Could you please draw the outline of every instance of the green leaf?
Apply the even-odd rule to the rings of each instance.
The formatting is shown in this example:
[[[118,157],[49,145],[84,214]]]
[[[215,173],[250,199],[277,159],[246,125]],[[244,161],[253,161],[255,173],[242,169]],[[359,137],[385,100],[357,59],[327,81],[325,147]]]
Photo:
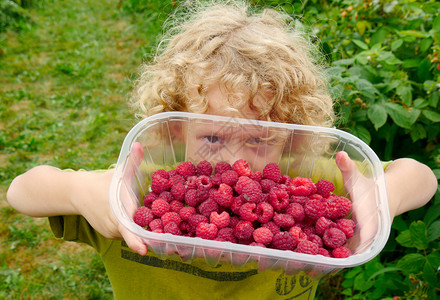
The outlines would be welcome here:
[[[369,48],[367,44],[359,40],[352,40],[353,43],[360,48],[364,50],[368,50]]]
[[[428,227],[427,237],[427,241],[430,242],[435,240],[439,238],[440,236],[440,220],[438,220],[434,222]]]
[[[429,262],[430,261],[426,261],[426,262],[423,269],[423,276],[424,278],[429,284],[432,288],[436,287],[440,287],[440,285],[439,281],[437,277],[436,270]]]
[[[417,38],[424,38],[428,36],[428,33],[422,32],[423,31],[411,30],[406,30],[398,32],[401,35],[405,36],[409,36]]]
[[[350,129],[351,133],[359,138],[368,144],[371,142],[371,137],[370,133],[364,126],[360,125],[355,125]]]
[[[414,243],[411,237],[411,232],[408,230],[407,230],[400,232],[400,233],[395,239],[400,245],[410,248],[410,247],[414,247]]]
[[[374,281],[370,281],[366,280],[365,275],[365,273],[361,273],[355,278],[353,286],[354,290],[365,291],[372,287],[374,283]]]
[[[413,104],[415,108],[420,109],[427,107],[429,104],[430,103],[426,100],[422,98],[417,98],[417,99],[413,101],[415,102]]]
[[[386,102],[385,105],[388,113],[394,122],[396,124],[400,127],[410,129],[411,127],[411,116],[410,114],[405,108],[398,104],[390,102]]]
[[[395,51],[402,46],[403,42],[403,40],[402,39],[398,39],[394,41],[391,44],[391,50],[394,52]]]
[[[424,217],[424,221],[428,226],[437,219],[440,215],[440,203],[436,203],[428,210],[427,211]],[[434,170],[434,174],[435,172],[437,170]]]
[[[397,86],[396,93],[398,94],[402,101],[406,106],[410,106],[412,101],[412,90],[411,86],[399,86],[398,88]]]
[[[429,49],[433,42],[432,38],[425,38],[427,39],[423,39],[420,43],[420,49],[421,53],[423,53],[427,51]]]
[[[415,59],[408,59],[403,61],[402,66],[405,68],[415,68],[419,67],[421,60],[422,59],[418,59],[414,58]]]
[[[419,220],[420,221],[415,221],[411,223],[409,230],[411,234],[411,238],[413,242],[415,247],[419,250],[422,250],[427,249],[428,245],[427,229],[425,224],[423,221]]]
[[[376,130],[377,130],[385,124],[387,119],[387,112],[384,106],[380,104],[372,104],[368,109],[367,113],[368,117],[373,124]]]
[[[368,278],[368,281],[370,281],[372,280],[379,275],[380,275],[384,273],[391,272],[401,271],[401,269],[396,267],[386,267],[376,272],[369,277],[371,278]]]
[[[436,123],[436,122],[440,122],[440,114],[436,112],[428,110],[423,110],[422,114],[428,119]]]
[[[360,35],[363,35],[364,34],[367,27],[371,27],[370,23],[364,20],[360,21],[359,21],[356,23],[356,27]]]
[[[437,14],[437,15],[433,22],[433,30],[439,32],[440,32],[440,14]]]
[[[427,257],[427,259],[431,265],[436,266],[440,266],[440,252],[431,252]]]
[[[426,258],[422,255],[418,253],[410,253],[401,258],[398,262],[397,265],[403,272],[408,273],[417,272],[421,271],[423,267],[426,260]]]
[[[435,92],[432,92],[429,98],[429,105],[432,107],[437,107],[438,104],[440,99],[440,93],[437,91],[433,91]]]
[[[372,45],[374,45],[382,43],[386,38],[388,34],[388,29],[387,31],[386,27],[380,27],[372,36],[369,44]]]
[[[418,123],[414,124],[413,125],[410,134],[412,141],[414,142],[418,140],[426,138],[427,134],[427,133],[424,126],[422,124]]]
[[[374,100],[375,96],[375,94],[379,94],[379,91],[374,87],[372,83],[364,79],[360,79],[356,80],[355,84],[358,90],[365,96],[369,98]]]

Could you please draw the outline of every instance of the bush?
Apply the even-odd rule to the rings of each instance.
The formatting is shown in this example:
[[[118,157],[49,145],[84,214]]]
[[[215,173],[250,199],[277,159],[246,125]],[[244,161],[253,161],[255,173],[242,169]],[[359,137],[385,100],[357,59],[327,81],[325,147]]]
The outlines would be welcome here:
[[[23,8],[32,6],[32,1],[24,1],[16,0],[18,1],[6,0],[0,0],[0,32],[4,32],[8,29],[11,28],[16,30],[22,27],[23,23],[29,22],[30,20],[29,13],[28,15],[27,11]]]

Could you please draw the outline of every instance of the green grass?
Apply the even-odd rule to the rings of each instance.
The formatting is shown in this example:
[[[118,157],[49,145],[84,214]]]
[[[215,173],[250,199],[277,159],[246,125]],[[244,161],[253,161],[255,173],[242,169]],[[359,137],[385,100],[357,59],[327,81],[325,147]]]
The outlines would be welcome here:
[[[163,15],[158,8],[160,1],[151,1],[150,7],[155,13],[144,13],[145,19],[139,14],[129,14],[117,6],[117,1],[92,1],[80,0],[66,1],[44,0],[25,8],[29,20],[0,33],[0,262],[0,299],[36,298],[71,299],[106,299],[112,297],[111,287],[99,256],[88,246],[54,240],[46,219],[34,219],[18,214],[7,205],[5,197],[7,188],[14,177],[39,164],[49,164],[62,168],[104,169],[116,162],[123,139],[135,120],[128,103],[132,83],[146,52],[152,49],[160,28],[159,23]]]

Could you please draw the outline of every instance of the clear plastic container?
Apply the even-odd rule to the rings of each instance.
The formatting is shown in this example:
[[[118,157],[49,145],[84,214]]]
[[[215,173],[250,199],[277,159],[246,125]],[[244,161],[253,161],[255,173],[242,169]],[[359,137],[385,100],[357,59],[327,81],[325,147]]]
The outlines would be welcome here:
[[[345,268],[363,264],[372,259],[382,250],[388,240],[391,224],[382,163],[372,149],[361,140],[348,133],[337,129],[270,122],[179,112],[165,112],[144,119],[131,129],[124,140],[110,188],[110,203],[117,220],[126,228],[139,237],[162,259],[175,255],[188,262],[197,258],[203,258],[213,267],[220,263],[228,263],[238,267],[250,263],[260,270],[280,268],[291,274],[302,270],[313,276],[319,276]],[[246,245],[152,232],[145,230],[133,222],[134,211],[143,203],[143,196],[148,193],[152,173],[158,169],[173,169],[182,161],[191,161],[195,163],[205,159],[214,164],[219,161],[227,161],[231,163],[240,158],[247,160],[253,171],[261,171],[266,164],[272,162],[279,164],[283,174],[312,178],[315,183],[320,179],[328,179],[340,187],[333,193],[351,198],[356,228],[354,235],[347,244],[354,254],[350,257],[341,259]],[[343,184],[341,173],[335,163],[335,156],[340,151],[345,151],[356,163],[359,173],[351,178]],[[133,157],[131,150],[133,145],[138,142],[143,146],[144,154],[142,158]]]

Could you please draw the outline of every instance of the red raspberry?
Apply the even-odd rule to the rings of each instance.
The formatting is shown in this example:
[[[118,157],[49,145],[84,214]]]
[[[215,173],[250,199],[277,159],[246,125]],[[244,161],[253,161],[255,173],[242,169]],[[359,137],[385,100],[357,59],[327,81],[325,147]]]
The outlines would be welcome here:
[[[297,203],[303,206],[305,205],[305,203],[310,199],[306,196],[294,196],[294,195],[290,197],[290,202],[293,203]]]
[[[230,219],[229,227],[234,229],[236,226],[241,220],[239,216],[231,216]]]
[[[293,251],[294,250],[297,243],[296,242],[295,238],[290,233],[286,231],[282,232],[284,231],[278,233],[273,236],[273,239],[271,244],[272,248],[283,250],[289,250]]]
[[[260,183],[262,190],[263,193],[269,193],[270,191],[273,187],[277,186],[277,182],[276,184],[273,180],[267,179],[262,179]]]
[[[146,194],[144,198],[144,205],[151,205],[152,202],[158,198],[158,194],[154,193],[155,192],[151,192],[147,194]]]
[[[240,195],[241,196],[233,197],[233,199],[230,207],[232,212],[237,215],[240,215],[240,209],[243,204],[246,203],[246,200]]]
[[[335,195],[331,195],[327,200],[327,206],[325,214],[326,217],[334,220],[339,218],[343,218],[347,216],[349,214],[351,207],[351,202],[347,198],[340,196]]]
[[[311,235],[307,235],[309,241],[310,241],[318,245],[318,247],[323,247],[323,243],[321,237],[317,236],[319,235],[313,234],[309,234]]]
[[[353,236],[356,225],[354,221],[350,219],[338,219],[336,223],[336,227],[342,231],[343,231],[346,236],[347,239],[351,238]]]
[[[214,224],[219,230],[228,226],[230,221],[230,215],[225,211],[224,211],[220,214],[219,214],[215,211],[211,213],[210,218],[210,223]]]
[[[298,243],[305,240],[308,240],[308,238],[306,234],[302,231],[301,227],[300,227],[296,225],[292,227],[291,227],[288,232],[294,237],[296,242]]]
[[[279,226],[284,229],[286,229],[290,228],[295,224],[295,220],[294,219],[291,215],[287,214],[275,213],[273,217],[273,221]]]
[[[289,175],[282,175],[279,184],[282,184],[286,186],[287,188],[290,185],[291,179]]]
[[[208,190],[212,187],[212,183],[210,177],[209,177],[205,175],[200,175],[202,176],[198,176],[196,181],[197,183],[197,188],[199,189],[203,189]]]
[[[310,226],[306,226],[308,225],[303,224],[303,226],[301,227],[304,233],[309,237],[311,236],[309,235],[316,234],[316,231],[314,225],[315,225],[314,223]]]
[[[337,226],[336,225],[333,221],[329,219],[324,217],[321,217],[316,221],[315,226],[315,230],[317,235],[322,237],[326,229],[333,227]]]
[[[300,222],[305,218],[305,214],[304,209],[302,205],[298,203],[291,203],[287,206],[286,211],[286,213],[292,216],[296,222]]]
[[[177,212],[167,212],[161,216],[161,219],[164,226],[171,222],[178,224],[181,222],[181,218]]]
[[[176,168],[177,173],[184,177],[186,179],[191,176],[195,176],[196,174],[196,168],[192,162],[188,161],[183,161],[178,164]]]
[[[316,183],[317,193],[318,194],[325,198],[327,198],[330,196],[331,192],[333,192],[335,188],[332,182],[327,180],[322,180],[324,179],[320,180]]]
[[[195,207],[198,205],[199,201],[198,193],[197,190],[191,189],[189,190],[187,190],[185,196],[185,203],[189,206]]]
[[[170,179],[175,176],[178,175],[177,171],[174,169],[172,169],[168,171],[168,174]]]
[[[316,186],[312,181],[310,178],[298,177],[296,177],[291,180],[289,185],[288,188],[291,194],[297,196],[307,196],[315,193],[316,191]]]
[[[196,237],[199,237],[204,239],[213,240],[216,238],[218,231],[217,227],[213,224],[205,223],[207,222],[201,222],[203,223],[199,223],[196,228]]]
[[[219,208],[219,206],[216,201],[212,199],[208,199],[200,204],[197,209],[199,212],[201,214],[209,218],[212,212],[217,212]]]
[[[182,202],[178,200],[174,200],[170,202],[170,211],[172,212],[176,212],[177,214],[180,210],[180,209],[184,207],[184,203],[182,203]]]
[[[172,202],[170,201],[175,200],[172,194],[168,191],[164,191],[159,194],[158,198],[160,198],[168,202]]]
[[[260,227],[256,229],[255,229],[253,233],[254,242],[259,243],[266,245],[271,243],[274,235],[270,229],[264,227]]]
[[[304,209],[304,211],[306,216],[312,219],[317,219],[323,216],[326,211],[326,208],[327,204],[325,201],[317,200],[310,200],[305,204]]]
[[[170,191],[175,200],[184,200],[186,191],[185,186],[183,183],[179,182],[173,185],[172,184]]]
[[[190,225],[193,230],[195,230],[197,226],[201,223],[208,223],[208,219],[206,216],[199,214],[192,214],[194,215],[190,215],[188,219],[188,224]]]
[[[164,191],[167,191],[170,187],[169,180],[161,176],[156,176],[152,178],[151,186],[151,190],[156,193],[159,194]]]
[[[253,181],[248,184],[244,186],[243,186],[241,195],[245,198],[248,202],[257,203],[261,202],[262,198],[262,194],[261,187],[256,181]]]
[[[274,210],[271,204],[270,204],[266,202],[259,202],[256,207],[255,212],[257,215],[258,216],[257,221],[261,223],[266,223],[272,220],[274,214]]]
[[[299,242],[295,251],[301,253],[314,255],[318,254],[319,246],[316,244],[310,241],[306,240]]]
[[[225,207],[230,207],[233,201],[233,190],[229,185],[221,183],[218,189],[218,190],[213,192],[211,196],[220,206]]]
[[[289,196],[287,192],[286,191],[276,187],[272,188],[269,194],[269,203],[273,206],[274,210],[279,212],[280,211],[288,206],[289,202]]]
[[[250,175],[249,174],[249,178],[255,181],[260,183],[262,179],[262,173],[259,171],[257,171],[255,172]]]
[[[340,246],[332,250],[332,254],[334,258],[346,258],[352,255],[352,254],[351,250],[344,246]]]
[[[265,248],[267,248],[264,244],[255,242],[252,242],[248,245],[251,246],[257,246]]]
[[[210,195],[210,189],[200,188],[197,190],[197,194],[200,202],[202,202],[208,199]]]
[[[251,238],[254,230],[252,223],[249,221],[241,220],[243,221],[238,222],[238,223],[234,229],[234,236],[240,240],[247,240]]]
[[[140,206],[136,211],[133,217],[133,221],[138,225],[142,227],[146,227],[154,218],[154,215],[152,211],[148,208],[144,206]]]
[[[197,165],[196,170],[197,175],[202,176],[200,175],[211,176],[213,169],[211,163],[205,160],[204,161],[200,161]]]
[[[218,173],[211,176],[211,181],[214,186],[219,186],[222,182],[221,175],[222,174]]]
[[[253,203],[247,202],[249,203],[245,203],[239,208],[240,217],[244,220],[252,222],[258,219],[258,215],[255,213],[256,205],[257,204]]]
[[[190,177],[186,178],[186,189],[197,189],[197,176],[188,176]]]
[[[224,241],[228,241],[233,243],[237,243],[237,240],[233,233],[235,229],[228,227],[225,228],[219,229],[216,239],[217,240]]]
[[[345,244],[346,242],[346,237],[344,233],[340,229],[333,227],[325,230],[323,237],[322,237],[324,245],[333,249],[341,246]]]
[[[182,207],[179,211],[179,215],[183,221],[188,221],[189,217],[192,215],[196,214],[196,209],[194,207],[190,206],[185,206],[187,207]]]
[[[247,161],[243,159],[238,159],[240,160],[235,161],[232,166],[232,169],[236,171],[239,176],[249,176],[253,173],[252,172]]]
[[[157,176],[164,177],[162,178],[169,179],[169,175],[168,172],[163,169],[159,169],[155,171],[154,171],[152,175],[152,179],[153,178]]]
[[[241,195],[245,186],[254,182],[253,180],[246,176],[240,176],[235,186],[235,190],[237,193]]]
[[[166,201],[160,198],[157,199],[152,202],[152,207],[151,209],[154,214],[155,215],[159,217],[160,217],[165,214],[165,213],[170,211],[170,204]]]
[[[179,224],[179,229],[181,230],[182,234],[183,235],[188,233],[191,229],[191,227],[188,222],[184,221],[181,221]]]
[[[272,180],[277,183],[279,183],[281,179],[282,176],[281,171],[277,163],[268,163],[264,168],[262,174],[264,179],[268,179]]]
[[[276,222],[270,221],[262,225],[262,227],[270,229],[271,231],[274,235],[280,232],[281,230],[279,226],[274,223]]]
[[[219,161],[215,166],[215,173],[217,174],[221,174],[226,171],[232,169],[231,165],[227,162],[223,161]]]
[[[221,176],[221,182],[230,186],[232,186],[237,183],[239,177],[236,171],[232,170],[226,170],[228,171],[224,171],[220,176]]]
[[[168,224],[164,225],[163,230],[164,233],[169,233],[175,235],[182,235],[182,233],[180,229],[178,224],[174,222],[169,222]]]
[[[159,230],[163,230],[163,224],[161,219],[159,218],[155,219],[154,219],[148,224],[148,228],[152,231]]]
[[[320,255],[322,255],[326,257],[331,257],[331,256],[328,250],[324,248],[320,247],[318,250],[317,254]]]

